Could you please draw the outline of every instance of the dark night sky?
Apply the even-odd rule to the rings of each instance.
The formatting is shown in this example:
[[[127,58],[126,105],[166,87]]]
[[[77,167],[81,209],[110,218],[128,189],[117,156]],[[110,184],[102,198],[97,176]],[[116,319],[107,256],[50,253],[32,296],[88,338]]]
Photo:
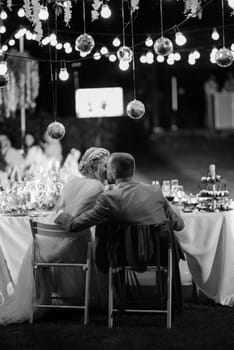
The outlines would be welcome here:
[[[203,84],[212,71],[217,77],[221,86],[228,70],[209,64],[209,53],[214,44],[210,37],[213,27],[217,27],[221,34],[221,0],[202,0],[204,7],[202,19],[192,18],[178,28],[187,35],[188,41],[186,45],[178,50],[182,55],[182,60],[172,67],[165,64],[143,65],[139,63],[139,57],[141,53],[147,51],[143,43],[148,33],[155,39],[159,36],[160,30],[159,0],[140,0],[140,9],[134,23],[134,36],[136,47],[136,62],[137,90],[142,98],[147,97],[147,82],[155,80],[158,90],[170,95],[170,78],[172,74],[177,76],[180,86],[187,90],[187,100],[193,102],[199,98],[203,104]],[[92,55],[82,61],[82,65],[79,69],[79,81],[80,87],[92,87],[121,85],[131,94],[132,86],[132,72],[120,72],[117,63],[110,63],[105,57],[98,61],[94,61]],[[112,10],[112,17],[107,20],[101,18],[94,22],[90,21],[91,0],[86,0],[87,26],[87,32],[93,35],[96,44],[95,49],[99,49],[103,45],[113,49],[111,45],[112,39],[117,35],[121,36],[122,29],[121,18],[121,0],[110,0],[109,4]],[[58,92],[58,110],[61,115],[69,115],[74,114],[74,96],[73,71],[70,60],[80,61],[79,54],[75,51],[70,56],[58,51],[58,60],[66,59],[68,68],[71,74],[70,80],[64,83],[58,82],[57,86]],[[76,37],[83,32],[82,1],[78,0],[73,7],[73,16],[70,29],[65,27],[62,16],[58,17],[57,27],[58,31],[58,39],[62,42],[69,41],[74,44]],[[185,19],[183,12],[184,6],[183,0],[163,0],[163,14],[165,35],[174,40],[174,31],[173,27]],[[52,91],[50,80],[50,66],[48,62],[40,62],[41,85],[37,108],[51,110]],[[30,27],[29,21],[17,18],[16,13],[20,6],[15,6],[6,21],[7,33],[2,36],[2,42],[7,42],[21,22]],[[225,17],[227,46],[234,42],[234,18],[231,14],[231,10],[225,0]],[[48,47],[42,47],[35,42],[25,40],[25,48],[36,58],[49,59],[49,52]],[[192,67],[188,65],[187,60],[188,53],[195,48],[199,49],[201,53],[201,58],[196,65]],[[50,31],[55,28],[55,19],[54,14],[52,9],[49,24],[45,26],[44,32]],[[126,29],[126,43],[131,46],[130,25]],[[215,43],[218,47],[222,47],[221,39]],[[130,18],[126,7],[126,21]],[[17,5],[23,1],[12,1]],[[203,113],[203,105],[199,113]]]

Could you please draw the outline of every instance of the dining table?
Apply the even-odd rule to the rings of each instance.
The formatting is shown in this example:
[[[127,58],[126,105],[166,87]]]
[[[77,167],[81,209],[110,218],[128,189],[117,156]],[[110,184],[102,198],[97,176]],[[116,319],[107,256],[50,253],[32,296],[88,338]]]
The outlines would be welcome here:
[[[182,231],[175,232],[177,238],[186,256],[187,263],[193,279],[196,285],[204,294],[215,302],[222,305],[230,306],[234,306],[234,210],[211,212],[203,210],[195,210],[188,213],[181,212],[185,225]]]
[[[187,264],[193,280],[201,291],[208,297],[220,304],[230,306],[234,306],[234,210],[215,212],[195,211],[188,213],[181,212],[185,225],[184,230],[175,232],[177,238],[186,256]],[[17,284],[20,269],[27,251],[32,242],[32,237],[29,219],[29,216],[14,216],[0,215],[0,287],[1,293],[11,294]]]

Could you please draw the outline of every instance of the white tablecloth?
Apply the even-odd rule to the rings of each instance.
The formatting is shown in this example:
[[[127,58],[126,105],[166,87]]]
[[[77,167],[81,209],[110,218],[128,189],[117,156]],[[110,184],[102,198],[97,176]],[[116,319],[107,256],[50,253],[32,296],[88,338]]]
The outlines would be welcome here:
[[[29,217],[25,216],[10,217],[0,215],[0,244],[4,258],[7,264],[9,272],[14,283],[17,284],[18,274],[26,252],[28,248],[32,241],[32,237],[31,230],[29,222]]]
[[[198,286],[205,294],[216,302],[221,304],[230,306],[234,305],[234,211],[214,213],[205,213],[203,212],[182,214],[185,224],[184,231],[176,232],[176,235],[181,245],[187,256],[188,265],[194,280]]]

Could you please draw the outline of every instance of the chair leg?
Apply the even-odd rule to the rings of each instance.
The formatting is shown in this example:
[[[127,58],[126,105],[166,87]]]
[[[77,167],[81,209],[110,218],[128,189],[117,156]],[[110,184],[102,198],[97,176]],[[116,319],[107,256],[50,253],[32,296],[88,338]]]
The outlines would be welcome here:
[[[108,327],[111,328],[113,327],[113,292],[112,275],[112,267],[109,267],[108,285]]]
[[[172,249],[173,248],[169,247],[168,252],[168,267],[167,286],[167,328],[171,328],[172,307]]]
[[[89,304],[90,286],[90,281],[91,263],[91,248],[89,245],[88,250],[87,263],[87,267],[85,275],[86,275],[85,282],[85,301],[84,318],[84,325],[88,325],[87,324],[89,320]]]

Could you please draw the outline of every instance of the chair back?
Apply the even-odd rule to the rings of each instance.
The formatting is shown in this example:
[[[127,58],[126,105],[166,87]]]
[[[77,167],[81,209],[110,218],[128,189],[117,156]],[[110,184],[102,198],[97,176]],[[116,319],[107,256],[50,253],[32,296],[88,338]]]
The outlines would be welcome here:
[[[65,229],[61,226],[56,224],[51,224],[45,223],[38,221],[34,221],[34,220],[30,218],[30,224],[32,233],[34,240],[36,237],[36,235],[40,235],[56,237],[60,237],[67,236],[68,234]]]
[[[153,258],[157,256],[157,260],[154,261],[154,265],[159,264],[158,255],[162,255],[160,246],[164,247],[166,260],[167,258],[167,252],[168,244],[171,244],[171,229],[169,223],[167,221],[162,225],[128,224],[119,224],[113,223],[103,224],[98,227],[96,231],[97,240],[96,253],[96,261],[97,265],[103,272],[107,272],[109,266],[131,266],[136,271],[145,271],[148,265],[151,264]],[[160,242],[163,241],[163,246]]]

